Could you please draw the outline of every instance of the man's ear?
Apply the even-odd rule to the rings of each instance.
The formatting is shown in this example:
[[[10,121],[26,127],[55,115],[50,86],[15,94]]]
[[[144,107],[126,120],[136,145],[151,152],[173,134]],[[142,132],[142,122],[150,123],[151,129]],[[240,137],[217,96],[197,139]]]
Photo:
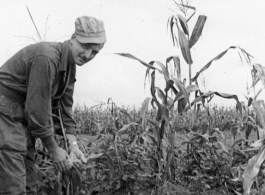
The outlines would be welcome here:
[[[76,34],[74,34],[76,33],[72,34],[71,39],[72,39],[76,38]]]
[[[77,34],[72,34],[70,41],[70,42],[72,46],[74,39],[75,41],[76,35]]]

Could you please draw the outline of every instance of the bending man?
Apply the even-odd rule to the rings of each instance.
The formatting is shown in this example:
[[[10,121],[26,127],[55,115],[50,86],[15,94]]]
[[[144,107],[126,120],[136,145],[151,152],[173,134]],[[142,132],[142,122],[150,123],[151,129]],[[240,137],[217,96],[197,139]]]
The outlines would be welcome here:
[[[37,173],[34,166],[35,162],[35,139],[40,138],[45,146],[48,150],[55,167],[60,171],[67,171],[69,168],[66,151],[59,147],[54,138],[54,133],[63,134],[58,124],[58,120],[53,120],[53,114],[56,110],[55,107],[60,107],[62,112],[62,117],[69,143],[69,150],[75,154],[80,160],[85,161],[84,155],[79,149],[76,143],[76,136],[77,131],[76,124],[72,116],[73,95],[75,79],[76,65],[81,66],[93,59],[96,55],[103,47],[106,40],[104,25],[102,21],[92,17],[83,16],[76,19],[75,24],[75,31],[70,40],[60,43],[42,42],[28,46],[19,51],[4,64],[0,69],[0,194],[8,194],[12,195],[21,194],[36,194]],[[77,168],[81,165],[77,163],[75,166]]]

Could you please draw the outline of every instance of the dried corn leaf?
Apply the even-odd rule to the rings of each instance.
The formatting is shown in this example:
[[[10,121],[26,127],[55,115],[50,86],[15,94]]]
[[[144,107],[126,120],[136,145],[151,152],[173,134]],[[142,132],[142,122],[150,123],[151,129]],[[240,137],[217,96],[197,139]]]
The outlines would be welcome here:
[[[206,16],[200,15],[193,30],[191,37],[189,41],[189,46],[191,49],[193,45],[197,42],[200,37],[202,33],[203,28],[205,24],[205,22],[207,18]]]

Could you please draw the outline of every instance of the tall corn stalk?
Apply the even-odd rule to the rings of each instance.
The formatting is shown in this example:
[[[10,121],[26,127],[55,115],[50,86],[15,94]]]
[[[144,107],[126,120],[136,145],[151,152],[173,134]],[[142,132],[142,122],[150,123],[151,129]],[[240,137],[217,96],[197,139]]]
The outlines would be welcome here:
[[[186,62],[189,66],[189,84],[191,85],[192,81],[191,76],[192,69],[191,71],[191,66],[193,62],[190,49],[191,49],[193,45],[197,42],[202,33],[203,28],[205,24],[207,17],[202,15],[200,15],[190,37],[189,28],[187,23],[194,15],[196,11],[196,7],[190,6],[190,1],[187,0],[184,4],[184,0],[180,0],[179,4],[176,0],[175,3],[178,7],[185,17],[184,17],[176,12],[176,15],[171,16],[168,21],[168,28],[170,29],[172,41],[174,46],[179,44],[182,54],[183,57]],[[188,15],[188,11],[193,9],[193,13],[189,17]]]
[[[181,9],[188,8],[194,10],[194,11],[188,19],[186,14],[184,13],[185,17],[178,14],[170,17],[168,21],[168,26],[171,31],[171,35],[174,45],[179,45],[184,59],[189,66],[189,84],[186,88],[181,81],[180,65],[180,61],[178,57],[169,57],[166,61],[166,65],[157,61],[152,61],[147,63],[131,54],[125,53],[117,53],[121,56],[136,60],[146,67],[147,67],[146,73],[146,77],[151,75],[151,94],[152,98],[147,98],[144,104],[146,108],[149,103],[158,110],[155,121],[151,120],[146,120],[156,126],[155,136],[155,140],[157,147],[157,186],[161,186],[165,187],[172,177],[170,169],[168,169],[174,161],[174,146],[176,145],[175,134],[179,132],[180,128],[178,126],[181,119],[181,113],[188,110],[197,103],[201,103],[204,107],[205,100],[208,98],[212,99],[215,95],[227,99],[234,99],[236,102],[236,107],[242,122],[242,107],[241,103],[236,95],[209,91],[201,94],[197,80],[201,73],[208,69],[214,61],[221,59],[230,49],[238,49],[241,60],[243,56],[249,63],[251,55],[249,54],[243,49],[239,47],[232,46],[219,54],[211,60],[192,78],[191,71],[191,66],[193,62],[191,57],[191,53],[190,49],[195,45],[201,35],[206,20],[206,16],[200,15],[194,28],[191,37],[189,37],[189,29],[187,23],[194,14],[196,9],[188,4],[184,5],[183,3],[179,5]],[[165,89],[163,90],[155,86],[155,71],[163,75],[165,80]],[[180,101],[181,98],[185,99],[187,103],[184,108],[179,111],[178,113],[174,112],[174,105],[176,101]],[[169,61],[174,59],[175,74],[171,74],[169,70]],[[189,99],[189,94],[195,91],[200,92],[200,96],[195,96],[194,100],[191,103]],[[214,130],[212,126],[208,129],[211,135]],[[143,129],[146,121],[143,113]],[[173,92],[173,99],[169,95],[169,91]],[[156,194],[163,193],[156,188]],[[193,126],[197,117],[194,117],[192,124]],[[213,118],[209,113],[209,121]],[[191,85],[192,81],[196,83],[196,85]],[[155,67],[156,64],[159,68]],[[152,71],[150,75],[150,70]]]

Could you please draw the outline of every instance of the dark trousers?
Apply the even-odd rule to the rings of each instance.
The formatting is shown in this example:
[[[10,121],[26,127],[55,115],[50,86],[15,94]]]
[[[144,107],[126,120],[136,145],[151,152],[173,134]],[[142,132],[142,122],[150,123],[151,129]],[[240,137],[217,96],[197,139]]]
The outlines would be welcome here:
[[[37,182],[38,180],[37,176],[37,172],[34,159],[35,153],[31,153],[25,156],[19,152],[2,149],[0,151],[0,194],[3,195],[37,195]]]
[[[29,134],[27,130],[23,121],[22,111],[22,107],[17,103],[12,102],[6,99],[4,96],[0,95],[0,195],[33,195],[37,194],[37,170],[35,166],[35,145],[34,141]]]

